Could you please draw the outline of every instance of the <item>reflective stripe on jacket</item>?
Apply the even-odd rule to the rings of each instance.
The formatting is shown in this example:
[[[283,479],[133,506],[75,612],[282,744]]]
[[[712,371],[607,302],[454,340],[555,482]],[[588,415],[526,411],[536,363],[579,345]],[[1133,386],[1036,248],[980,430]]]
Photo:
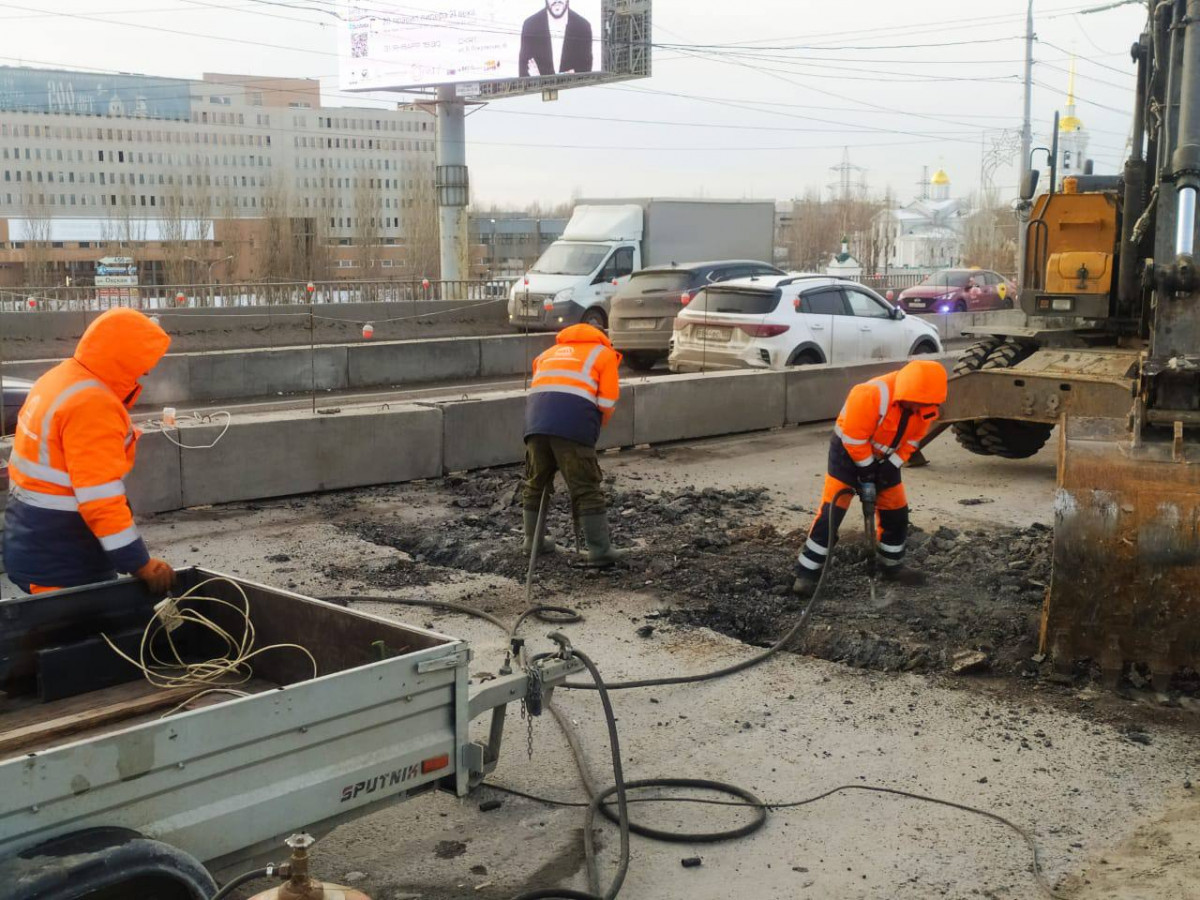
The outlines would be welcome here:
[[[5,514],[5,565],[14,582],[72,586],[102,580],[117,572],[134,572],[150,559],[128,505],[124,480],[134,464],[137,433],[127,410],[140,390],[136,379],[155,366],[170,344],[166,333],[143,314],[124,309],[107,311],[90,325],[71,359],[62,362],[37,380],[21,409],[9,463],[10,495]]]
[[[945,401],[947,380],[945,370],[940,363],[927,360],[911,362],[902,369],[858,385],[852,388],[838,417],[834,431],[854,464],[861,468],[884,460],[898,468],[912,456],[938,416],[937,405]],[[900,404],[902,400],[918,404],[917,410],[905,410]]]
[[[621,356],[612,347],[606,334],[593,326],[581,324],[569,327],[558,334],[555,346],[544,352],[533,363],[533,376],[526,405],[525,437],[538,434],[557,436],[591,446],[598,440],[600,428],[612,418],[619,396],[619,367]]]

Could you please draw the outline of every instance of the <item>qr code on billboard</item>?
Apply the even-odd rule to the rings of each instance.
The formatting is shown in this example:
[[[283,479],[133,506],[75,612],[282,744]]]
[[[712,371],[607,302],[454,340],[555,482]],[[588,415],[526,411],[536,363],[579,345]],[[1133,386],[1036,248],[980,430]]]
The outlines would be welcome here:
[[[352,58],[365,58],[368,54],[368,32],[364,31],[351,34],[351,52]]]

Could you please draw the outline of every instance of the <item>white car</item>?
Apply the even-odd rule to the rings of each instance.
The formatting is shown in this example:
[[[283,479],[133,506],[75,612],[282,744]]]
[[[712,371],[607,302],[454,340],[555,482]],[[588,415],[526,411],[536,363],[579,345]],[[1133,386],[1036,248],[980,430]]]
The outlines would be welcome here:
[[[675,373],[749,368],[782,369],[792,366],[829,363],[848,364],[942,352],[937,327],[918,318],[910,317],[870,290],[853,282],[824,275],[791,275],[732,280],[704,288],[676,317],[668,367]]]

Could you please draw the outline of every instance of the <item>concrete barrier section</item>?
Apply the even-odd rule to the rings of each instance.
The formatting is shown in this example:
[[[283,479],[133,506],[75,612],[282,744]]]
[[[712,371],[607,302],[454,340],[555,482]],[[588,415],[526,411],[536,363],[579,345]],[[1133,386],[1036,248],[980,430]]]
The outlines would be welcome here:
[[[523,391],[488,393],[477,398],[430,403],[443,412],[444,467],[447,473],[516,463],[524,460],[524,413],[527,394]],[[597,447],[601,450],[634,445],[635,400],[633,391],[626,389],[611,422],[602,429]]]
[[[143,408],[266,397],[278,394],[304,394],[314,387],[319,392],[349,389],[383,388],[398,385],[517,375],[526,372],[532,359],[552,342],[553,335],[511,336],[318,345],[314,349],[306,346],[167,355],[143,382],[144,389],[138,404]],[[5,362],[2,370],[6,376],[34,380],[58,363],[56,359]]]
[[[186,355],[165,356],[155,368],[150,376],[142,379],[143,389],[138,401],[141,406],[153,406],[173,405],[192,395],[191,376],[191,358]],[[7,365],[4,371],[8,372]]]
[[[132,503],[139,513],[406,481],[457,471],[517,463],[523,458],[524,391],[494,392],[464,401],[438,401],[314,416],[304,411],[238,416],[214,449],[177,449],[161,433],[149,432],[140,444],[138,464],[128,483]],[[684,440],[755,431],[834,418],[851,386],[902,366],[903,360],[848,367],[805,367],[785,372],[716,373],[633,380],[624,386],[613,422],[601,432],[600,449]],[[194,446],[213,441],[220,427],[187,425],[176,433],[181,442]],[[954,354],[933,358],[950,369]]]
[[[145,310],[150,315],[157,315],[172,338],[171,350],[175,353],[317,344],[338,343],[361,340],[361,328],[366,321],[374,323],[376,340],[389,341],[462,335],[510,334],[505,299],[493,302],[439,301],[374,302],[268,306]],[[64,312],[39,310],[5,313],[0,319],[0,338],[4,344],[4,359],[14,360],[63,358],[69,355],[88,324],[100,311]]]
[[[355,346],[348,356],[348,387],[355,388],[386,386],[425,381],[451,380],[478,377],[480,370],[480,352],[478,339],[447,339],[410,341],[401,343]]]
[[[194,403],[206,401],[239,400],[246,397],[263,397],[278,394],[299,394],[312,389],[315,375],[317,390],[345,390],[347,385],[347,348],[341,343],[319,348],[314,352],[306,347],[291,347],[274,350],[227,350],[221,353],[194,353],[167,357],[145,380],[146,394],[156,398],[155,403]],[[186,360],[188,378],[186,389],[180,391],[178,380],[170,377],[175,360]]]
[[[782,375],[786,380],[786,402],[785,423],[791,426],[836,418],[848,392],[855,384],[898,367],[895,363],[887,366],[880,365],[844,367],[826,365],[801,367]]]
[[[767,429],[782,426],[785,420],[785,372],[734,372],[687,375],[648,380],[634,385],[634,440],[636,444],[655,443]]]
[[[430,404],[441,411],[443,424],[444,471],[453,472],[515,463],[524,459],[524,409],[526,396],[524,391],[488,393],[477,398],[439,402]]]
[[[637,443],[635,439],[636,403],[636,388],[632,389],[627,386],[623,390],[614,415],[608,425],[602,428],[597,446],[598,450],[603,450],[633,446]]]
[[[348,348],[343,344],[316,348],[315,352],[300,347],[265,351],[240,353],[245,358],[243,383],[233,386],[241,391],[235,394],[227,393],[224,386],[192,383],[193,397],[199,391],[207,391],[212,399],[230,399],[240,396],[257,396],[308,392],[315,385],[316,390],[340,390],[349,387],[347,371]],[[193,360],[202,359],[203,355],[192,355]]]
[[[826,365],[800,367],[784,373],[786,380],[786,425],[796,425],[835,419],[850,389],[858,384],[902,368],[909,360],[893,360],[843,367]],[[940,362],[951,373],[956,357],[956,353],[925,357]]]
[[[539,354],[554,345],[555,334],[531,334],[527,336],[522,335],[487,337],[480,338],[480,377],[501,376],[531,372],[532,362]]]
[[[183,450],[180,459],[182,506],[194,506],[397,482],[442,475],[442,412],[431,407],[402,406],[386,411],[355,411],[330,416],[278,413],[236,421],[216,446],[210,449]],[[215,439],[220,429],[216,426],[193,426],[181,429],[178,436],[184,444],[203,444]]]
[[[182,494],[181,463],[181,450],[167,439],[162,433],[152,432],[143,435],[138,443],[134,468],[126,480],[126,488],[130,506],[136,514],[154,513],[181,508],[185,505]]]

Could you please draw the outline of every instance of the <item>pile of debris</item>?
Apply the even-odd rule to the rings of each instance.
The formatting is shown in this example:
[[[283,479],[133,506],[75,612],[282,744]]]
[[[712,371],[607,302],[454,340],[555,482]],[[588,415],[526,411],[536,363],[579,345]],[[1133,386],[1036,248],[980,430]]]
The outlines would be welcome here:
[[[854,509],[846,521],[819,612],[802,647],[803,652],[861,667],[891,671],[993,671],[1003,673],[1024,670],[1036,650],[1037,619],[1050,574],[1052,536],[1047,526],[958,532],[944,526],[931,534],[914,527],[910,540],[910,561],[930,576],[927,586],[917,588],[880,584],[873,602],[861,523]],[[806,535],[802,532],[782,532],[763,520],[770,497],[764,489],[643,490],[617,488],[609,481],[610,516],[615,545],[640,547],[627,564],[602,573],[578,568],[572,554],[560,552],[538,561],[540,595],[566,597],[599,576],[609,588],[656,595],[675,625],[709,627],[753,644],[770,644],[794,622],[803,605],[789,593],[795,556]],[[345,525],[365,540],[399,549],[408,556],[369,576],[379,588],[431,583],[460,571],[523,579],[528,561],[520,551],[521,517],[519,479],[514,471],[494,471],[447,478],[409,489],[435,493],[444,516],[426,527],[375,514],[351,516]],[[571,544],[574,535],[566,496],[555,495],[548,514],[550,533],[561,543]]]

